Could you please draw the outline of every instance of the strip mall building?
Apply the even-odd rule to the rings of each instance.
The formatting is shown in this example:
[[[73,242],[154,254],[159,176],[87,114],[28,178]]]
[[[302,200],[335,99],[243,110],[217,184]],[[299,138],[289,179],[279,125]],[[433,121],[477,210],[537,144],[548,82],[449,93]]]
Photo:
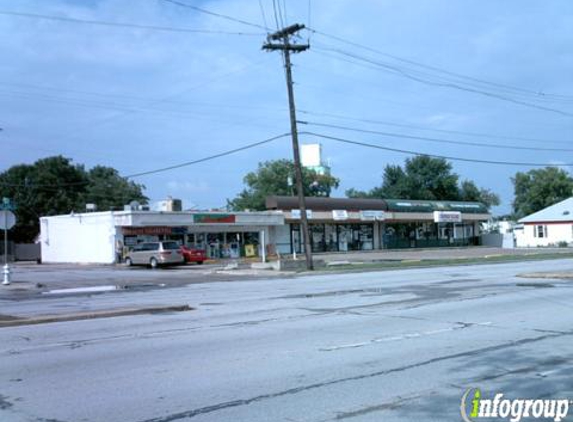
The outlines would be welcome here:
[[[268,211],[256,212],[191,212],[183,211],[165,212],[133,210],[85,213],[44,217],[40,218],[42,262],[89,263],[113,263],[116,259],[118,248],[129,248],[140,242],[167,240],[173,240],[205,249],[210,258],[238,258],[242,256],[262,256],[303,252],[298,205],[296,197],[268,197],[266,203]],[[484,204],[472,202],[323,198],[306,198],[312,252],[338,252],[380,249],[479,245],[480,223],[491,218]]]

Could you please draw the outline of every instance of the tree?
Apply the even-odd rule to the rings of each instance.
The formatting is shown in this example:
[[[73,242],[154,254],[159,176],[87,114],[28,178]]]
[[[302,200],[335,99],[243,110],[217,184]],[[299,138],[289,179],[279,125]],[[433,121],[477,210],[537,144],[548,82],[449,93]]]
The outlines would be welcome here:
[[[72,165],[69,160],[61,156],[57,156],[38,160],[32,165],[17,165],[0,174],[0,196],[10,198],[17,206],[15,213],[17,218],[17,223],[12,232],[12,239],[18,242],[32,242],[39,232],[39,217],[47,215],[51,215],[68,212],[80,206],[87,182],[87,177],[82,166]]]
[[[573,180],[566,171],[555,167],[545,167],[547,168],[531,170],[527,172],[520,172],[516,173],[512,180],[514,187],[514,194],[513,209],[515,218],[520,218],[540,210],[572,196],[573,194]]]
[[[399,181],[403,186],[400,193],[405,194],[409,194],[409,199],[432,200],[458,199],[458,176],[452,172],[452,165],[444,159],[425,156],[415,156],[417,157],[407,159],[405,164],[404,179]]]
[[[85,194],[85,203],[92,203],[96,204],[98,210],[108,210],[120,207],[132,201],[137,201],[144,204],[147,203],[148,198],[143,193],[145,186],[136,183],[120,176],[117,170],[111,167],[97,166],[89,170],[87,174],[88,182]]]
[[[17,242],[33,242],[39,232],[39,217],[84,211],[86,202],[93,202],[97,204],[99,210],[105,210],[112,206],[120,206],[134,199],[140,200],[146,199],[141,192],[142,186],[134,184],[120,177],[114,169],[99,166],[87,172],[82,165],[73,165],[70,159],[60,156],[55,156],[38,160],[32,165],[23,164],[14,166],[0,174],[0,197],[9,197],[16,205],[16,211],[17,223],[11,234],[13,240]]]
[[[480,202],[484,204],[489,208],[492,206],[496,206],[500,205],[500,200],[499,196],[490,190],[485,188],[481,188],[477,187],[473,181],[468,180],[464,180],[460,186],[459,193],[460,195],[459,199],[463,201],[467,201]]]
[[[257,170],[253,172],[249,172],[243,179],[246,186],[234,199],[227,201],[229,208],[236,211],[249,209],[252,210],[264,210],[266,197],[274,195],[285,195],[290,196],[296,194],[296,189],[294,185],[294,162],[285,159],[259,163]],[[302,168],[304,192],[305,196],[322,196],[326,197],[330,196],[331,190],[339,186],[339,179],[336,178],[329,174],[322,175],[313,170]]]
[[[407,159],[404,166],[394,165],[387,165],[384,170],[382,185],[374,188],[367,192],[351,189],[346,192],[348,197],[392,198],[397,199],[426,200],[460,200],[481,202],[488,206],[499,205],[499,197],[488,189],[478,188],[474,182],[466,180],[458,186],[459,176],[452,172],[452,165],[444,159],[431,157],[422,155]]]

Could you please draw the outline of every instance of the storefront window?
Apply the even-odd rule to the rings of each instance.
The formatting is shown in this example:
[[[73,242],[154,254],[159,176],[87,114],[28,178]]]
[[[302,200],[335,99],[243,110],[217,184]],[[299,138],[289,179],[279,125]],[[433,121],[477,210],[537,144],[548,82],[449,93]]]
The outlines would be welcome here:
[[[245,256],[250,257],[257,256],[259,248],[258,249],[259,243],[259,232],[245,232],[244,235],[244,252]]]
[[[221,250],[222,252],[222,247],[224,243],[224,233],[207,233],[207,246],[206,253],[209,258],[222,258]]]
[[[373,250],[373,224],[342,224],[337,226],[338,236],[338,246],[340,251],[357,250]]]
[[[326,250],[325,243],[325,228],[324,224],[311,224],[310,227],[310,233],[312,252],[323,252]]]
[[[302,240],[300,228],[300,225],[296,224],[291,224],[291,248],[292,252],[298,253],[302,253],[302,248],[301,246]]]
[[[233,233],[226,233],[226,242],[223,248],[223,257],[234,259],[241,257],[241,250],[243,235],[244,234],[235,232]]]
[[[360,224],[359,227],[359,244],[360,250],[373,250],[373,225],[365,224]]]
[[[349,251],[349,246],[352,242],[352,235],[350,225],[338,225],[338,243],[339,251]]]
[[[325,224],[325,243],[326,251],[338,251],[338,245],[337,226],[333,224]]]

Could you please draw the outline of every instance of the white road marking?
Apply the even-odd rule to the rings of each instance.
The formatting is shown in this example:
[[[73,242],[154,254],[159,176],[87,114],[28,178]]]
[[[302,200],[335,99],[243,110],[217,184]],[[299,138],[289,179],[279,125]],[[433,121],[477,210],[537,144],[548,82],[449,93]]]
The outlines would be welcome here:
[[[318,351],[334,351],[353,348],[363,347],[379,343],[399,341],[444,333],[459,330],[465,326],[460,323],[450,327],[439,329],[421,332],[408,333],[396,336],[375,338],[367,341],[356,343],[346,344],[321,348]],[[487,322],[471,323],[468,324],[469,327],[478,326],[487,326],[492,325],[492,321]]]

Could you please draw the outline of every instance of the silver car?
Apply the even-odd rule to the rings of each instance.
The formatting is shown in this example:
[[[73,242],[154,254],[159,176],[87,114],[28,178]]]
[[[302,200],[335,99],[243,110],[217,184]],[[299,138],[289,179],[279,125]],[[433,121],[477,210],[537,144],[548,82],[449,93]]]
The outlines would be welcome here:
[[[147,265],[152,268],[156,268],[160,265],[169,265],[184,264],[184,258],[178,243],[173,241],[163,241],[161,242],[148,242],[140,244],[134,247],[126,257],[125,262],[127,266],[138,265]]]

